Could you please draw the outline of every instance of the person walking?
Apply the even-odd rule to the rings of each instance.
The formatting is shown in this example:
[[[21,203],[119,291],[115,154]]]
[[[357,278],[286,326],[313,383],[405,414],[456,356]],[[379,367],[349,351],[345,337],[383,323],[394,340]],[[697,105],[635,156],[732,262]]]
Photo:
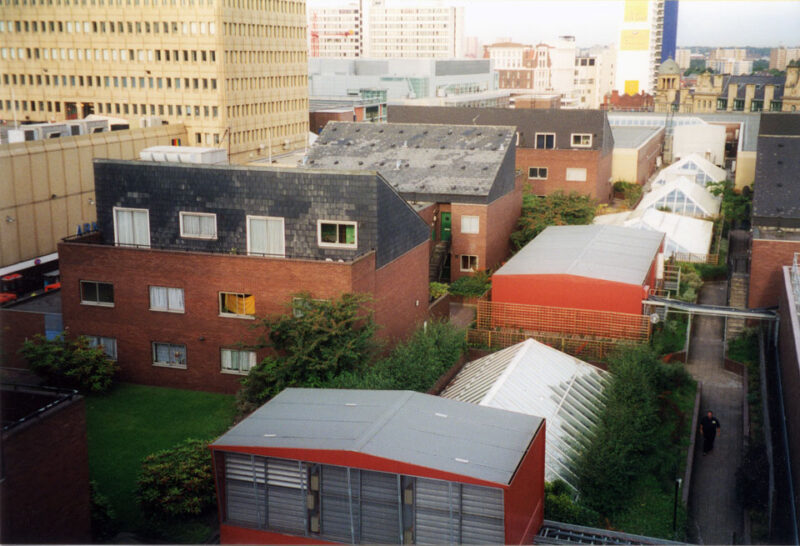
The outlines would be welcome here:
[[[703,417],[700,422],[700,431],[704,439],[703,446],[703,454],[705,455],[713,450],[715,439],[721,428],[720,424],[716,417],[714,417],[713,412],[709,410],[706,416]]]

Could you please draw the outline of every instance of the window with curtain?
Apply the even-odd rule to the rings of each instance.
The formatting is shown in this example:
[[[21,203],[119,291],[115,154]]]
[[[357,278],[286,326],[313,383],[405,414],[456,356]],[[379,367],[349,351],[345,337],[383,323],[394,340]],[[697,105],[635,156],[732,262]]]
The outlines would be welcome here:
[[[120,208],[114,207],[114,213],[115,235],[115,244],[122,245],[141,246],[150,247],[149,214],[148,209],[134,209]]]
[[[185,238],[216,239],[217,235],[216,214],[207,213],[179,212],[180,222],[180,235]]]
[[[566,181],[576,181],[583,182],[587,180],[587,168],[566,168]]]
[[[255,304],[254,297],[250,294],[221,292],[219,295],[220,315],[253,318],[255,314]]]
[[[102,347],[106,355],[112,360],[117,360],[117,342],[115,338],[96,336],[84,336],[88,339],[90,347]]]
[[[285,246],[284,219],[279,217],[247,216],[247,237],[248,253],[252,254],[281,257],[285,257]]]
[[[479,216],[461,216],[461,232],[465,234],[479,234]]]
[[[221,367],[223,372],[238,373],[247,374],[252,367],[256,365],[256,352],[252,351],[237,350],[231,349],[221,349]]]
[[[152,346],[153,350],[153,364],[157,366],[161,366],[179,368],[186,368],[186,349],[185,345],[174,344],[158,342],[153,342]]]
[[[182,288],[175,288],[155,286],[150,286],[150,310],[157,311],[184,312],[184,292]]]

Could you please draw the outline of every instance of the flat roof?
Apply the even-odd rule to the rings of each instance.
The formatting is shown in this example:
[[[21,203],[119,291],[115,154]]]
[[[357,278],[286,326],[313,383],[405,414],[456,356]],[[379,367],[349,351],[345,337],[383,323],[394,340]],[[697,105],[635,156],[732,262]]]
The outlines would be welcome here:
[[[498,270],[494,275],[570,275],[622,283],[640,285],[645,281],[664,238],[664,233],[643,231],[632,228],[607,225],[590,225],[586,226],[549,226]]]
[[[287,448],[309,450],[328,450],[354,452],[411,464],[500,484],[510,483],[520,462],[544,420],[540,417],[480,406],[409,391],[345,390],[334,389],[286,389],[218,439],[212,446],[223,450],[227,447]]]
[[[8,305],[2,309],[6,310],[45,314],[61,314],[61,298],[60,289],[56,289],[38,294],[32,297],[23,299]]]
[[[663,127],[655,126],[619,126],[612,125],[611,128],[615,144],[615,148],[622,148],[637,149],[658,135],[663,129]]]

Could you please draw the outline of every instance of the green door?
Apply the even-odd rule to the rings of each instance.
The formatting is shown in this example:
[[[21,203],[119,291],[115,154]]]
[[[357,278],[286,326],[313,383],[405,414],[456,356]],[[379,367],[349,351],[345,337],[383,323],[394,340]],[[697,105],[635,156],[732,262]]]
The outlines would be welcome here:
[[[451,212],[442,212],[441,215],[440,240],[443,241],[451,241]]]

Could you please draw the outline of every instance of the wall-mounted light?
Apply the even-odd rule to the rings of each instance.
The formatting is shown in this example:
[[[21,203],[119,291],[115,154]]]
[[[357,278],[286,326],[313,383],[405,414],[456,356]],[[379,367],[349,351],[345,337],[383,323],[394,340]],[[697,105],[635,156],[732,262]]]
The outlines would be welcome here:
[[[5,221],[8,223],[13,223],[17,220],[16,219],[10,216],[6,216],[6,217]]]
[[[90,197],[89,199],[88,197],[88,201],[89,205],[95,205],[95,201],[94,199]]]

